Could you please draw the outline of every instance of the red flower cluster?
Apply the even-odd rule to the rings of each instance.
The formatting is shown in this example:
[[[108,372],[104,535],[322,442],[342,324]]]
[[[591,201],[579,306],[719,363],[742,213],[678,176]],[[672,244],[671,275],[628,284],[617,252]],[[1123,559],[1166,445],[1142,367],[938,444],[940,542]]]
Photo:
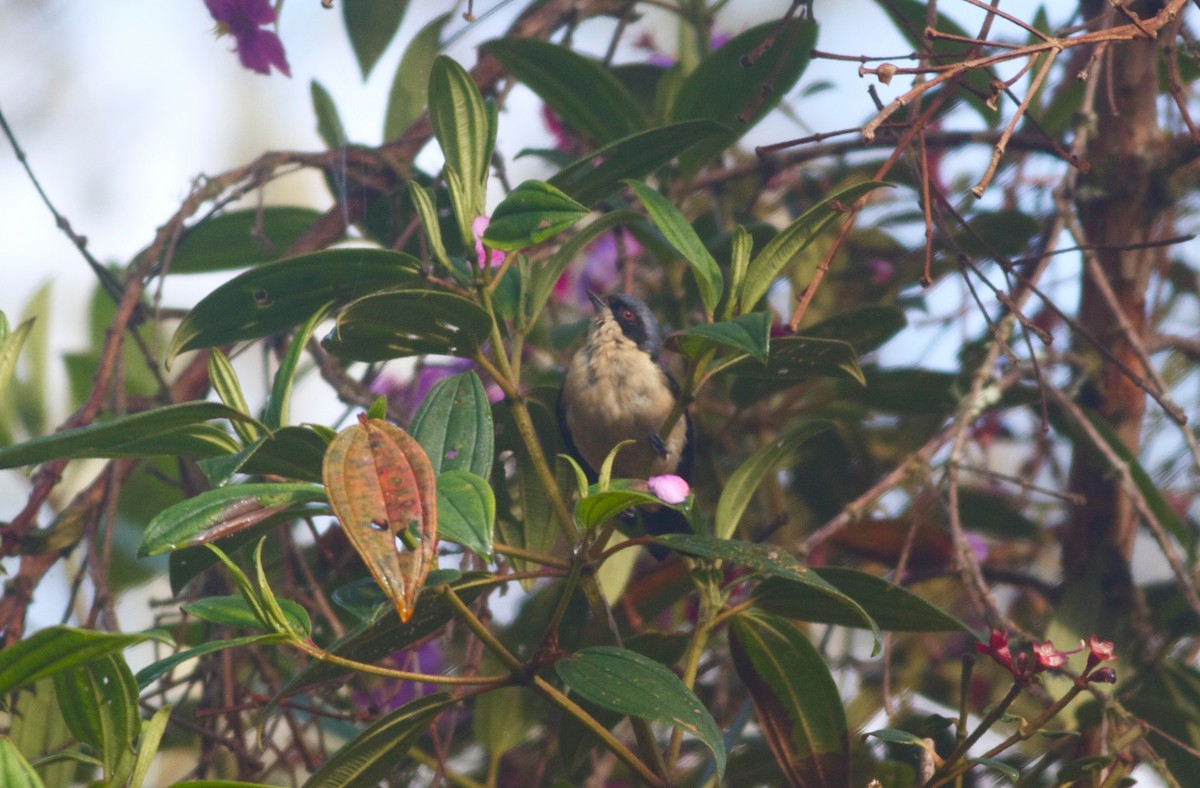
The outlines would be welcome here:
[[[1087,665],[1080,678],[1084,681],[1103,683],[1116,683],[1116,672],[1111,668],[1096,669],[1101,663],[1115,660],[1113,643],[1100,640],[1093,634],[1086,644],[1075,650],[1063,652],[1056,649],[1051,641],[1035,642],[1032,648],[1033,659],[1031,663],[1028,652],[1020,652],[1014,657],[1009,646],[1007,630],[993,629],[990,633],[988,643],[976,642],[975,647],[978,652],[988,656],[999,665],[1007,670],[1017,679],[1026,684],[1036,675],[1047,670],[1060,669],[1066,665],[1070,655],[1080,652],[1085,648],[1089,650]]]

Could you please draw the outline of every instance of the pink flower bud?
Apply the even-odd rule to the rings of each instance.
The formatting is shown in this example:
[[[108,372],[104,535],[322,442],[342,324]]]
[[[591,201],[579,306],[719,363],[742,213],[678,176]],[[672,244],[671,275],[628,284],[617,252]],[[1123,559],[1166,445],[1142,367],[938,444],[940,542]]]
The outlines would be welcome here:
[[[665,474],[651,477],[647,481],[647,487],[650,492],[665,502],[672,505],[679,504],[686,500],[691,491],[687,481],[677,475]]]
[[[487,248],[483,245],[482,238],[490,224],[490,217],[480,215],[474,218],[471,224],[471,229],[475,239],[475,245],[476,259],[483,265],[493,268],[502,264],[505,256],[503,251]]]

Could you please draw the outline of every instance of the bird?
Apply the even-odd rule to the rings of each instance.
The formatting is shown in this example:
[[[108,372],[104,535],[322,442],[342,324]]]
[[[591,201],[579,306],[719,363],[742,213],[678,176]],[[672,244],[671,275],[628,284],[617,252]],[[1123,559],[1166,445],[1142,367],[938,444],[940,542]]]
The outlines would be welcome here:
[[[636,442],[619,450],[612,467],[613,478],[636,478],[673,474],[690,481],[694,455],[693,423],[685,410],[665,439],[659,435],[681,396],[678,385],[658,360],[663,341],[659,324],[645,302],[631,295],[615,294],[601,296],[589,291],[588,295],[596,311],[583,346],[573,356],[560,389],[557,407],[558,422],[568,453],[579,462],[590,482],[596,482],[597,471],[617,443],[628,439]],[[673,509],[664,507],[642,510],[644,529],[651,534],[691,532],[686,516]],[[659,547],[651,550],[660,560],[666,553]]]

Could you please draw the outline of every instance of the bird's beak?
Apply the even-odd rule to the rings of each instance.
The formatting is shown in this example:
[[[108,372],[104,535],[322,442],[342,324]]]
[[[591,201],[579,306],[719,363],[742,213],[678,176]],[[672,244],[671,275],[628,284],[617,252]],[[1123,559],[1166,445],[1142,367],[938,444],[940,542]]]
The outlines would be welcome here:
[[[592,291],[588,290],[587,295],[599,315],[608,309],[608,305],[603,298]]]

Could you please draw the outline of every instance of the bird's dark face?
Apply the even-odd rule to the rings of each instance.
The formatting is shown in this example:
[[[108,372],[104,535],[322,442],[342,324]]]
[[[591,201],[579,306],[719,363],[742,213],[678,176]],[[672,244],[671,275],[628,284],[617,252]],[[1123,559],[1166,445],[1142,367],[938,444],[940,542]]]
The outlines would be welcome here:
[[[661,349],[662,341],[658,322],[646,304],[634,296],[615,294],[601,297],[589,292],[589,297],[602,319],[607,311],[620,328],[624,336],[636,344],[639,349],[656,358]]]

